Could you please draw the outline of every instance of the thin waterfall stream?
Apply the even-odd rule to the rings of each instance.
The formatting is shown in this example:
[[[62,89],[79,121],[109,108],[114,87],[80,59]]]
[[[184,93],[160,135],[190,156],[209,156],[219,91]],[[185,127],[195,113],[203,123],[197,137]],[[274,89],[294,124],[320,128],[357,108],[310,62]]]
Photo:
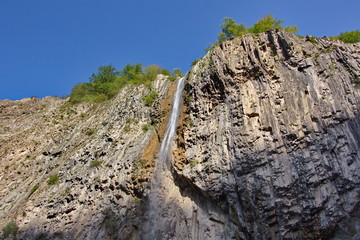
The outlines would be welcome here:
[[[168,167],[170,163],[171,149],[171,144],[175,134],[181,105],[181,98],[182,92],[184,88],[185,77],[178,80],[176,91],[173,100],[173,104],[172,109],[165,134],[161,145],[152,180],[151,185],[151,191],[148,197],[149,201],[147,216],[147,222],[145,225],[145,229],[143,229],[143,239],[155,239],[158,232],[164,231],[164,227],[160,226],[159,221],[160,223],[163,213],[167,211],[166,208],[168,207],[164,202],[164,192],[167,192],[168,188],[173,185],[173,180],[170,171]]]
[[[139,239],[147,240],[162,239],[229,239],[222,236],[227,236],[229,231],[233,231],[235,228],[232,222],[228,221],[228,217],[219,206],[203,197],[200,193],[195,191],[191,188],[186,187],[182,189],[180,188],[181,180],[177,178],[175,171],[171,164],[172,160],[172,145],[176,132],[181,105],[182,94],[185,83],[185,77],[178,80],[177,87],[173,100],[173,106],[169,118],[166,131],[159,151],[151,183],[151,189],[147,198],[146,212],[144,212],[144,221],[139,232]],[[215,237],[209,238],[210,234]],[[224,231],[224,225],[226,226]]]
[[[167,160],[171,146],[171,142],[175,134],[175,132],[177,124],[177,119],[178,121],[180,107],[182,90],[183,90],[184,86],[185,77],[182,77],[178,82],[176,91],[173,102],[173,106],[170,118],[168,124],[166,132],[163,140],[161,146],[159,154],[159,159],[163,164]]]

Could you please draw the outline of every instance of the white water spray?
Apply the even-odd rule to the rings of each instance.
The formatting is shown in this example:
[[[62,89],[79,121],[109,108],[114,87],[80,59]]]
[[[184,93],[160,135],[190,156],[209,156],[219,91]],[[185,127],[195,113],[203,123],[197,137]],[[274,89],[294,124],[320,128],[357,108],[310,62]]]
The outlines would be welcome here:
[[[162,163],[166,162],[168,155],[169,157],[170,145],[172,140],[175,134],[180,107],[180,103],[182,91],[184,87],[185,76],[184,78],[179,79],[176,91],[173,102],[173,106],[170,118],[168,124],[166,132],[163,140],[161,146],[159,154],[159,159]]]

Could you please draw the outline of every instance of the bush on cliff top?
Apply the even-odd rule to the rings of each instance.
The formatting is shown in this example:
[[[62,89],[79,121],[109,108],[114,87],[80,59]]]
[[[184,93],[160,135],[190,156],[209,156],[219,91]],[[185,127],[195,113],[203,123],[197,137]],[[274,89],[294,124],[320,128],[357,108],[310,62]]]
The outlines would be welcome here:
[[[283,26],[284,20],[279,20],[275,18],[270,14],[261,19],[251,27],[247,27],[242,23],[238,24],[231,18],[225,17],[221,26],[221,33],[217,35],[219,36],[215,44],[210,44],[204,51],[209,51],[215,46],[221,44],[225,40],[232,37],[240,37],[246,34],[255,34],[267,31],[271,29],[275,29],[282,30],[288,32],[294,32],[294,33],[298,32],[297,26]],[[360,42],[360,31],[352,31],[350,32],[341,33],[339,36],[333,37],[331,39],[337,39],[342,41],[346,43],[353,43]],[[195,65],[197,61],[195,60],[191,65]]]
[[[336,38],[346,43],[353,43],[360,42],[360,31],[352,31],[348,32],[345,32],[340,34],[339,36],[335,37]]]
[[[222,42],[221,41],[230,37],[240,37],[245,34],[249,33],[253,33],[254,34],[263,32],[267,31],[271,29],[276,29],[283,30],[289,32],[297,32],[298,28],[295,26],[287,26],[283,27],[282,24],[285,21],[275,19],[271,14],[270,14],[261,19],[251,27],[245,27],[244,23],[237,24],[232,18],[226,17],[225,16],[224,21],[221,27],[222,32],[218,35],[218,42]]]
[[[282,26],[284,21],[276,19],[270,14],[260,20],[251,27],[246,27],[244,23],[237,24],[232,18],[226,17],[224,18],[223,23],[221,26],[222,33],[218,34],[218,38],[215,44],[210,44],[205,50],[206,52],[214,48],[214,46],[219,45],[225,40],[232,37],[240,37],[246,34],[255,34],[267,31],[271,29],[276,29],[283,30],[287,32],[297,32],[298,30],[297,26]],[[193,65],[197,63],[193,62]]]
[[[155,80],[158,74],[169,76],[170,80],[174,80],[179,74],[179,69],[174,69],[174,72],[172,73],[166,69],[162,69],[157,65],[151,65],[144,68],[140,63],[134,65],[128,64],[121,70],[117,71],[113,65],[100,66],[97,73],[93,73],[91,77],[89,78],[90,82],[80,83],[74,86],[70,95],[70,102],[74,104],[87,101],[101,102],[110,99],[118,93],[118,91],[126,85],[131,84],[137,85],[140,84],[150,83]]]

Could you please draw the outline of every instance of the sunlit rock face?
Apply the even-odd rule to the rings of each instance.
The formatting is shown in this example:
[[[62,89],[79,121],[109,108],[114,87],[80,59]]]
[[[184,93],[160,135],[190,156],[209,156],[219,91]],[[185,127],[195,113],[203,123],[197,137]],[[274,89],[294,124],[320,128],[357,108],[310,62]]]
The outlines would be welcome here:
[[[176,173],[183,181],[192,185],[228,213],[228,217],[237,225],[237,239],[327,239],[340,231],[350,239],[356,239],[356,228],[349,227],[350,222],[359,221],[355,209],[359,202],[360,176],[360,85],[360,44],[346,44],[325,38],[315,39],[311,37],[301,38],[293,34],[275,31],[270,31],[257,35],[250,35],[225,41],[220,45],[215,47],[193,67],[188,76],[185,97],[186,110],[184,114],[185,118],[179,131],[178,148],[184,153],[173,162]],[[349,218],[347,228],[340,228],[339,222]]]
[[[112,100],[100,103],[84,103],[72,106],[67,100],[54,97],[24,99],[19,101],[0,100],[0,165],[1,169],[0,180],[0,230],[10,222],[14,222],[19,228],[17,239],[120,239],[136,238],[141,214],[140,203],[148,185],[154,163],[150,157],[157,149],[145,151],[149,145],[156,146],[158,140],[153,122],[161,121],[161,103],[166,98],[171,82],[163,76],[159,75],[156,81],[152,83],[151,90],[157,92],[158,98],[152,106],[145,105],[143,98],[151,91],[143,85],[126,87]],[[49,184],[50,176],[58,176],[57,180]]]
[[[311,37],[301,38],[291,33],[271,31],[227,40],[213,48],[195,64],[185,78],[185,87],[174,141],[169,144],[169,158],[159,164],[158,153],[164,137],[176,90],[176,83],[161,75],[150,85],[127,86],[111,100],[100,104],[70,105],[67,100],[52,97],[24,99],[20,101],[0,100],[0,230],[12,221],[19,227],[17,239],[183,239],[244,239],[359,239],[360,141],[360,44],[346,44],[324,38],[316,39]],[[151,91],[156,91],[158,98],[150,107],[144,103],[144,97]]]

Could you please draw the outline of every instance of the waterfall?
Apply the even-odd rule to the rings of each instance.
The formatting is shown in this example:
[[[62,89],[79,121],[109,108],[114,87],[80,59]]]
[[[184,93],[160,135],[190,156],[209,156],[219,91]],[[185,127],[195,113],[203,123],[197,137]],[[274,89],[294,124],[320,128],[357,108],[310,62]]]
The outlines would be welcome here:
[[[161,146],[159,154],[159,159],[162,163],[166,162],[167,159],[169,155],[170,145],[173,138],[175,134],[180,107],[182,90],[183,90],[184,86],[185,77],[182,77],[178,82],[176,91],[173,102],[173,106],[170,118],[168,124],[166,132],[163,140]]]
[[[166,130],[160,149],[157,162],[155,168],[153,178],[151,182],[151,191],[149,195],[149,205],[147,215],[147,220],[143,227],[142,231],[143,237],[140,238],[147,240],[159,239],[156,235],[165,232],[168,227],[163,221],[163,214],[168,211],[167,207],[164,203],[164,191],[169,194],[168,187],[172,186],[173,182],[170,171],[163,165],[171,163],[168,160],[170,155],[171,143],[175,134],[178,120],[181,102],[181,96],[184,86],[185,77],[178,80],[176,91],[173,100],[173,106]]]

